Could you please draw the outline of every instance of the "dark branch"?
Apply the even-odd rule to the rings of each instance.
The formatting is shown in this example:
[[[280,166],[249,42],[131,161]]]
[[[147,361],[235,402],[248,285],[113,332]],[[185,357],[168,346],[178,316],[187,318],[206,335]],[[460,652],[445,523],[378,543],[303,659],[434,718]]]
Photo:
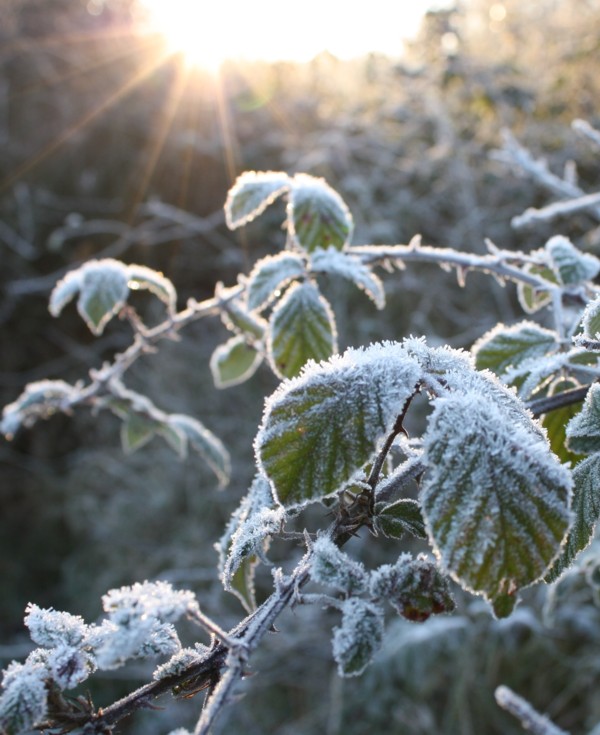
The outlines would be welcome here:
[[[538,417],[546,413],[566,407],[575,404],[583,402],[589,390],[590,386],[588,385],[562,392],[555,395],[543,398],[530,400],[526,404],[534,416]]]

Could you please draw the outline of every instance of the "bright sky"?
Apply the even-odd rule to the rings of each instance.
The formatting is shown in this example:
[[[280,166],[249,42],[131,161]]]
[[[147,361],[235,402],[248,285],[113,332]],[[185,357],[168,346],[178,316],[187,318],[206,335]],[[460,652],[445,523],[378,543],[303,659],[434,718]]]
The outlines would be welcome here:
[[[287,3],[283,0],[141,0],[153,13],[155,24],[165,36],[174,50],[184,51],[190,60],[206,66],[217,66],[224,58],[307,61],[325,49],[341,58],[352,58],[375,50],[397,56],[402,52],[402,39],[414,36],[425,12],[430,8],[448,6],[448,0],[363,0],[303,0]]]

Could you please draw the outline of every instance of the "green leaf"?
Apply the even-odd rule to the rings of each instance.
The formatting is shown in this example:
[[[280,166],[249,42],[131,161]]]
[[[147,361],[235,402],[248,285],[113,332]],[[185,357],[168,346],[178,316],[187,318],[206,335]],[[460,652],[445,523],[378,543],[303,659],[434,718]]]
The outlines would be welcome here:
[[[245,382],[254,374],[262,362],[263,354],[247,342],[243,334],[231,338],[224,344],[217,347],[210,358],[210,366],[214,381],[217,388],[227,388]]]
[[[524,321],[511,327],[500,324],[487,333],[474,344],[472,350],[475,357],[476,367],[481,370],[488,368],[498,375],[506,373],[509,368],[517,366],[529,358],[541,357],[557,349],[557,336],[555,332],[545,329],[530,321]]]
[[[289,190],[291,182],[288,176],[282,172],[271,172],[246,172],[238,177],[234,185],[230,190],[225,205],[225,213],[227,226],[231,229],[235,229],[248,223],[257,217],[272,203],[280,196]]]
[[[545,249],[550,258],[553,270],[559,278],[561,283],[565,285],[574,285],[594,278],[600,270],[600,260],[592,255],[583,253],[570,242],[566,237],[559,235],[551,238],[546,244]]]
[[[578,414],[581,409],[578,405],[575,404],[551,411],[542,416],[540,420],[547,433],[551,449],[556,456],[564,463],[571,462],[574,466],[582,459],[582,455],[575,453],[568,448],[566,436],[566,428],[571,419]],[[548,396],[554,396],[568,390],[580,387],[578,382],[569,378],[564,379],[560,378],[549,387]]]
[[[588,303],[583,316],[582,323],[585,336],[591,339],[596,339],[600,333],[600,298],[596,298]]]
[[[340,195],[327,184],[324,180],[303,174],[298,174],[293,178],[290,200],[288,207],[288,217],[290,230],[296,244],[310,253],[317,248],[326,248],[332,246],[339,250],[348,244],[353,230],[353,221],[351,213]]]
[[[259,561],[257,556],[251,556],[243,559],[230,580],[228,590],[238,598],[242,604],[245,610],[249,613],[253,612],[257,606],[255,588],[255,580],[256,568]]]
[[[567,443],[570,450],[583,454],[589,454],[600,451],[600,384],[594,382],[589,390],[581,410],[568,424],[566,428]]]
[[[176,307],[176,292],[172,282],[161,273],[157,271],[141,265],[127,265],[128,287],[133,290],[145,289],[150,291],[166,304],[170,311],[174,311]]]
[[[418,538],[427,538],[427,533],[425,529],[425,525],[419,505],[416,501],[409,499],[402,499],[394,503],[387,505],[382,508],[376,507],[375,511],[374,524],[375,529],[386,537],[398,539],[402,538],[407,532]]]
[[[548,583],[555,581],[572,563],[578,554],[589,545],[593,538],[596,525],[600,516],[600,454],[596,453],[576,466],[573,472],[574,488],[572,506],[574,513],[574,521],[560,555],[545,578]]]
[[[168,419],[168,424],[184,433],[188,440],[190,445],[203,459],[210,467],[216,475],[221,487],[225,486],[229,480],[231,472],[231,462],[229,454],[220,439],[211,432],[198,420],[184,414],[169,414]]]
[[[223,299],[223,305],[221,309],[221,318],[227,329],[237,334],[245,334],[257,340],[262,340],[267,330],[267,322],[256,313],[248,311],[245,305],[241,303],[239,299],[235,299],[227,300],[227,290],[223,290],[218,288],[216,292],[217,297]]]
[[[383,612],[379,606],[357,597],[352,597],[342,602],[342,617],[341,626],[334,629],[333,642],[333,655],[338,667],[339,675],[345,677],[360,675],[371,662],[372,658],[379,649],[383,640],[384,624]]]
[[[537,290],[526,284],[519,282],[517,286],[517,293],[520,305],[526,313],[531,314],[535,313],[545,306],[551,303],[551,296],[549,290]],[[523,271],[532,275],[540,276],[551,284],[557,285],[558,281],[557,277],[551,268],[540,265],[527,264],[523,267]]]
[[[124,453],[132,453],[144,446],[152,439],[156,432],[159,425],[157,421],[143,414],[131,412],[127,418],[123,423],[121,429],[121,440]]]
[[[306,362],[310,359],[317,361],[326,359],[337,351],[337,338],[334,315],[329,305],[312,282],[308,282],[293,284],[271,314],[269,339],[267,349],[272,368],[279,377],[293,377],[297,375]]]
[[[368,266],[361,262],[359,258],[338,250],[331,245],[328,249],[317,248],[311,255],[311,268],[312,272],[326,273],[340,276],[352,282],[359,288],[365,292],[379,310],[385,307],[385,291],[382,281]]]
[[[49,303],[49,311],[52,316],[58,317],[66,305],[79,293],[82,283],[82,274],[81,267],[68,273],[56,284],[50,296]]]
[[[324,535],[317,538],[313,546],[311,559],[310,574],[312,580],[322,585],[334,587],[348,597],[362,594],[367,589],[367,574],[363,564],[354,560],[340,549],[336,545],[329,537]]]
[[[412,358],[401,345],[389,343],[381,345],[372,345],[364,350],[347,350],[343,355],[320,365],[310,364],[298,378],[284,382],[267,402],[263,422],[255,443],[258,460],[274,487],[278,499],[285,507],[322,498],[337,491],[374,457],[379,447],[390,433],[408,398],[413,395],[422,376],[422,371],[416,359]]]
[[[541,579],[559,552],[571,519],[569,507],[572,481],[569,471],[557,461],[533,421],[528,430],[525,410],[518,424],[497,403],[481,392],[447,396],[438,400],[424,437],[425,459],[428,468],[422,485],[421,500],[427,528],[435,551],[450,574],[466,589],[483,595],[492,602],[496,615],[506,615],[515,606],[517,591]]]
[[[268,256],[258,261],[248,277],[247,288],[247,309],[261,311],[280,296],[280,290],[294,279],[303,277],[306,273],[304,259],[297,255],[288,252],[284,252],[274,256]]]
[[[102,333],[107,322],[122,308],[126,301],[129,294],[127,269],[121,262],[109,260],[87,262],[81,269],[82,276],[78,306],[79,312],[93,334],[98,335]]]

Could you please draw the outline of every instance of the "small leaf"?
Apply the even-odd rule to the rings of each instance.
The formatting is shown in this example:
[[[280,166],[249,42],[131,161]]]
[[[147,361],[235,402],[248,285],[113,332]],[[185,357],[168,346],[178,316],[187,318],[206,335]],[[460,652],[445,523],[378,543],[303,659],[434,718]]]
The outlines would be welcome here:
[[[263,360],[263,354],[247,342],[243,334],[231,338],[224,344],[217,347],[210,358],[210,366],[214,381],[217,388],[225,388],[237,385],[246,381],[256,372]]]
[[[438,398],[424,438],[427,469],[422,488],[421,499],[427,527],[435,551],[450,574],[467,589],[483,595],[492,602],[496,614],[503,615],[514,607],[518,590],[540,579],[558,554],[571,520],[569,507],[572,481],[569,471],[559,463],[525,412],[519,424],[505,414],[501,406],[481,392]]]
[[[241,303],[239,299],[235,299],[226,301],[221,310],[221,318],[227,329],[237,334],[245,334],[257,340],[262,340],[267,330],[267,322],[256,313],[248,311],[245,305]],[[216,295],[226,299],[226,293],[218,289]]]
[[[371,595],[376,599],[385,599],[391,604],[399,615],[413,622],[423,622],[433,615],[452,612],[456,607],[450,591],[448,579],[443,576],[435,564],[422,555],[414,559],[407,554],[403,554],[394,565],[387,564],[380,567],[371,574],[370,587]]]
[[[234,185],[230,190],[225,205],[225,213],[227,226],[231,229],[235,229],[248,223],[257,217],[272,203],[280,196],[289,190],[291,182],[288,176],[282,172],[271,172],[246,172],[239,176]]]
[[[327,536],[320,536],[313,545],[313,554],[311,560],[310,574],[312,579],[320,584],[333,587],[342,592],[347,596],[358,595],[366,591],[367,581],[367,575],[363,564],[354,560],[336,546],[334,542]]]
[[[572,563],[579,553],[589,545],[594,536],[594,530],[600,516],[600,454],[596,453],[576,466],[573,473],[574,488],[572,506],[574,513],[574,521],[560,555],[545,578],[548,583],[555,581]]]
[[[294,284],[287,292],[283,299],[278,303],[271,316],[268,352],[273,370],[280,377],[295,377],[309,359],[317,361],[326,359],[337,351],[337,339],[334,315],[327,301],[322,297],[314,284],[308,281],[301,284]]]
[[[571,419],[579,413],[582,407],[572,404],[549,412],[542,416],[540,420],[547,433],[551,449],[556,456],[564,463],[569,462],[574,465],[582,459],[582,455],[573,452],[567,447],[566,430],[567,426]],[[571,378],[560,378],[551,385],[548,392],[549,396],[557,395],[565,391],[579,387],[579,383]]]
[[[128,286],[130,290],[146,289],[150,291],[166,304],[170,311],[174,311],[176,307],[176,292],[172,282],[161,273],[157,271],[141,265],[127,265]]]
[[[526,284],[519,282],[517,286],[517,293],[519,302],[522,308],[526,313],[531,314],[535,313],[545,306],[551,303],[551,296],[549,290],[538,290]],[[551,284],[558,285],[557,277],[551,268],[546,266],[530,264],[526,264],[523,268],[523,271],[532,275],[540,276]]]
[[[582,320],[583,328],[585,336],[591,339],[596,339],[600,334],[600,298],[596,298],[587,304]]]
[[[81,269],[81,277],[80,293],[78,303],[78,311],[94,335],[100,335],[103,331],[106,324],[122,307],[125,303],[129,294],[127,269],[123,264],[117,261],[107,259],[105,260],[88,262]]]
[[[480,338],[473,346],[472,351],[475,357],[476,367],[481,370],[488,368],[498,375],[503,375],[509,368],[517,366],[529,358],[541,357],[557,349],[557,336],[555,332],[545,329],[530,321],[525,321],[510,327],[500,324]]]
[[[362,263],[358,257],[340,251],[331,245],[326,249],[318,248],[311,254],[311,272],[327,273],[340,276],[352,282],[359,288],[365,292],[379,310],[385,307],[385,291],[381,279],[366,265]]]
[[[12,662],[5,671],[2,683],[3,691],[0,697],[0,732],[7,735],[17,735],[31,731],[38,723],[42,722],[48,711],[48,694],[45,681],[50,674],[44,665],[30,663],[24,664]]]
[[[425,529],[425,525],[419,505],[416,501],[409,499],[402,499],[394,503],[387,505],[382,508],[376,507],[374,522],[375,529],[380,532],[386,537],[398,539],[402,538],[407,532],[419,538],[427,539],[427,533]]]
[[[324,180],[303,174],[298,174],[293,178],[290,200],[288,207],[288,219],[291,233],[297,245],[310,253],[317,248],[327,248],[331,246],[341,251],[348,243],[353,230],[353,221],[351,213],[340,195],[327,184]]]
[[[198,420],[184,414],[169,414],[168,419],[168,424],[184,433],[188,440],[190,445],[210,467],[217,477],[220,487],[224,486],[228,483],[231,472],[231,462],[229,454],[220,439],[211,432]]]
[[[373,458],[379,446],[390,432],[407,399],[413,394],[422,375],[421,367],[400,344],[388,343],[361,350],[350,350],[326,363],[308,366],[298,378],[284,382],[267,403],[263,422],[255,443],[258,460],[273,485],[279,501],[287,507],[308,501],[320,499],[337,491]]]
[[[258,261],[248,277],[247,288],[247,307],[252,311],[260,311],[265,308],[274,300],[280,296],[279,290],[286,286],[292,280],[303,277],[306,273],[304,260],[299,256],[288,252],[284,252],[274,256],[268,256]]]
[[[29,427],[39,419],[46,419],[69,405],[70,401],[75,400],[77,396],[77,388],[61,380],[42,380],[28,384],[23,393],[12,403],[4,407],[0,424],[0,431],[8,440],[12,439],[21,426]]]
[[[342,617],[341,626],[334,629],[333,642],[333,655],[338,667],[339,675],[345,677],[360,675],[371,662],[372,658],[379,649],[383,640],[384,624],[383,612],[380,607],[372,603],[356,597],[352,597],[342,602]]]
[[[559,235],[551,238],[545,245],[545,249],[550,258],[553,270],[558,276],[563,285],[574,285],[594,278],[600,270],[600,260],[592,255],[583,253],[570,242],[566,237]]]
[[[583,454],[589,454],[600,451],[600,384],[594,383],[589,389],[582,409],[568,424],[566,430],[567,440],[569,449],[575,452]]]
[[[250,556],[243,559],[229,581],[228,591],[235,595],[241,602],[245,610],[249,613],[253,612],[257,607],[255,587],[255,576],[256,570],[259,560],[257,556]]]
[[[50,296],[49,303],[49,312],[53,317],[57,317],[62,311],[65,305],[69,303],[79,292],[82,284],[82,269],[80,268],[67,273],[55,286]]]
[[[144,446],[151,440],[157,431],[158,425],[157,421],[143,414],[131,412],[122,424],[121,431],[121,439],[123,450],[126,454],[132,453]]]

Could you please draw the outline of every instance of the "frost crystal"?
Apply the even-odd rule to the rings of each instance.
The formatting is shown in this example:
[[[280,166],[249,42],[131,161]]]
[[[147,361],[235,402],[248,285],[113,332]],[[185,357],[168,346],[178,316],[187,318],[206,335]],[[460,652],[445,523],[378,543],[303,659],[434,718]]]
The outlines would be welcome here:
[[[349,596],[361,594],[366,589],[367,575],[364,566],[351,558],[337,547],[328,536],[320,536],[315,542],[313,548],[313,554],[310,573],[313,580],[321,584],[334,587]]]
[[[103,608],[109,615],[111,621],[120,625],[127,625],[130,621],[150,617],[162,622],[175,622],[187,612],[190,607],[195,607],[197,603],[193,592],[186,590],[174,590],[170,584],[162,581],[154,582],[135,583],[133,586],[110,590],[103,598]]]
[[[42,646],[52,648],[63,645],[68,646],[77,646],[81,644],[87,632],[88,628],[81,617],[64,612],[59,612],[52,609],[43,609],[31,603],[26,607],[25,625],[29,628],[32,640]]]
[[[192,666],[202,661],[209,649],[203,646],[200,649],[197,644],[196,648],[184,648],[179,651],[163,664],[157,667],[152,677],[157,680],[181,674]]]
[[[383,309],[385,305],[385,293],[383,284],[379,277],[372,272],[370,268],[361,262],[359,258],[330,246],[326,249],[317,248],[311,256],[311,269],[315,272],[327,273],[340,276],[354,283],[369,296],[378,309]]]
[[[12,662],[3,673],[2,687],[3,691],[0,697],[0,732],[12,734],[25,730],[29,730],[36,724],[43,720],[47,712],[47,694],[45,681],[48,673],[44,665],[40,663],[32,663],[28,660],[25,664]]]
[[[340,676],[359,676],[370,663],[375,653],[379,650],[383,638],[384,626],[384,619],[383,612],[379,606],[359,598],[353,597],[344,601],[342,608],[342,619],[341,626],[335,628],[332,642],[334,659],[337,663]]]

